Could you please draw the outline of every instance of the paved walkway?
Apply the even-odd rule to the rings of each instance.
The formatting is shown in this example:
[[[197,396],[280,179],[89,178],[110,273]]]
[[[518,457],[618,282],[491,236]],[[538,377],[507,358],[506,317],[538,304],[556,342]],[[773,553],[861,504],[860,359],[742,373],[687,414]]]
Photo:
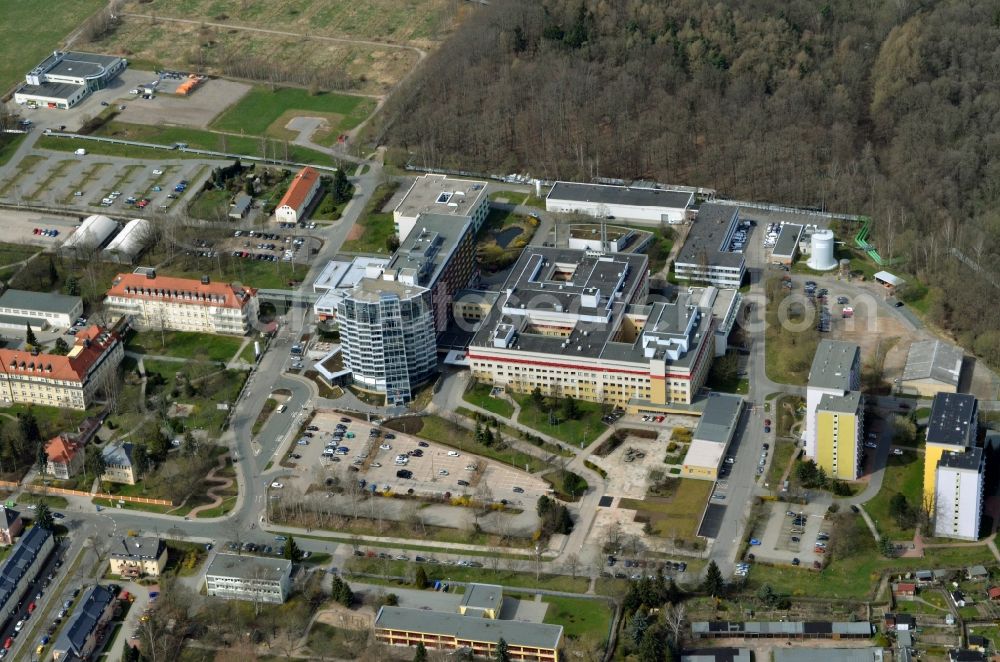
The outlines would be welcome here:
[[[218,465],[209,472],[204,479],[205,482],[215,483],[219,484],[207,490],[206,495],[213,500],[210,503],[193,508],[188,514],[189,517],[196,517],[200,513],[220,506],[225,499],[216,492],[230,488],[234,481],[232,478],[221,477],[216,475],[217,471],[224,470],[226,466],[229,455],[226,453],[219,456]]]

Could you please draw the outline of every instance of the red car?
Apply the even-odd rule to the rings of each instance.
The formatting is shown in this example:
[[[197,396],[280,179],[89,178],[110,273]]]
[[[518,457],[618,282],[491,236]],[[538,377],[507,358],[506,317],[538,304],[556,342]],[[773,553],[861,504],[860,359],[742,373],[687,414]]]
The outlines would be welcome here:
[[[41,232],[40,228],[37,228],[37,227],[33,229],[33,234],[37,235]]]
[[[12,647],[13,643],[13,639],[12,637],[8,637],[4,643],[4,648],[9,650]]]
[[[665,420],[665,416],[661,415],[660,415],[656,417],[656,422],[661,423]]]
[[[766,426],[770,426],[772,423],[771,419],[765,419],[764,424]]]
[[[31,615],[36,608],[36,606],[35,602],[30,602],[27,608],[27,613]]]

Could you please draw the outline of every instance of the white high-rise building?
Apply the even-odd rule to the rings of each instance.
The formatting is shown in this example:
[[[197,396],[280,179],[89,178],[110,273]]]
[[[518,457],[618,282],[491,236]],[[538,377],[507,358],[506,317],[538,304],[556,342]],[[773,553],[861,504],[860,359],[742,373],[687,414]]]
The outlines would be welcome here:
[[[944,452],[937,465],[935,491],[934,536],[974,540],[978,539],[982,511],[985,465],[981,448],[971,448],[963,452]]]

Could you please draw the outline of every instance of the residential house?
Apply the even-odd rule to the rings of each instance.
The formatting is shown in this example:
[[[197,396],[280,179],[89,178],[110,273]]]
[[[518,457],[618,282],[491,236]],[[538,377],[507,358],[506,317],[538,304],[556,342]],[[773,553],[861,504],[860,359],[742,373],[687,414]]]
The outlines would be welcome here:
[[[982,652],[965,649],[951,649],[948,654],[949,656],[949,662],[985,662],[985,656]]]
[[[103,635],[104,628],[113,616],[117,593],[116,587],[111,586],[95,585],[85,593],[79,602],[70,620],[61,632],[52,649],[53,660],[87,660],[96,648]]]
[[[982,565],[975,565],[966,569],[966,578],[971,581],[985,581],[989,576],[987,569]]]
[[[914,598],[917,592],[917,587],[915,583],[909,582],[900,582],[896,585],[895,592],[896,598]]]
[[[885,630],[890,631],[907,631],[916,629],[916,621],[914,616],[906,614],[886,613],[884,617]]]
[[[984,636],[970,634],[967,638],[968,649],[979,652],[985,653],[988,645],[988,643]]]
[[[1000,600],[1000,587],[992,587],[988,589],[988,596],[990,600]]]
[[[46,443],[45,450],[47,460],[45,472],[61,480],[69,480],[80,472],[84,466],[85,453],[83,444],[71,439],[64,433],[51,439]]]
[[[18,511],[6,507],[0,506],[0,545],[9,545],[13,544],[16,537],[20,534],[24,527],[23,522]]]
[[[967,600],[965,594],[960,590],[955,590],[950,593],[952,599],[954,603],[957,607],[964,607],[972,603],[972,600]]]
[[[143,537],[129,536],[118,541],[110,548],[110,570],[112,574],[130,578],[143,577],[159,577],[166,565],[168,556],[166,542],[156,537]]]
[[[106,471],[101,476],[102,481],[135,485],[136,477],[133,461],[133,444],[126,442],[120,442],[115,444],[108,444],[102,451]]]

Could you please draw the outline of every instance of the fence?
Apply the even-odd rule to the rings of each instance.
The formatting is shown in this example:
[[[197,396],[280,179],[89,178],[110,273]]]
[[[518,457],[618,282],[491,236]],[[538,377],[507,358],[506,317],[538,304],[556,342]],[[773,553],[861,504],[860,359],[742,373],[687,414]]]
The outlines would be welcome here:
[[[0,488],[17,489],[22,489],[27,492],[39,495],[60,495],[93,498],[103,498],[113,501],[118,500],[133,503],[138,503],[167,506],[174,506],[173,502],[169,500],[125,495],[117,495],[99,492],[92,493],[78,490],[74,490],[51,486],[25,485],[11,481],[0,481]]]

